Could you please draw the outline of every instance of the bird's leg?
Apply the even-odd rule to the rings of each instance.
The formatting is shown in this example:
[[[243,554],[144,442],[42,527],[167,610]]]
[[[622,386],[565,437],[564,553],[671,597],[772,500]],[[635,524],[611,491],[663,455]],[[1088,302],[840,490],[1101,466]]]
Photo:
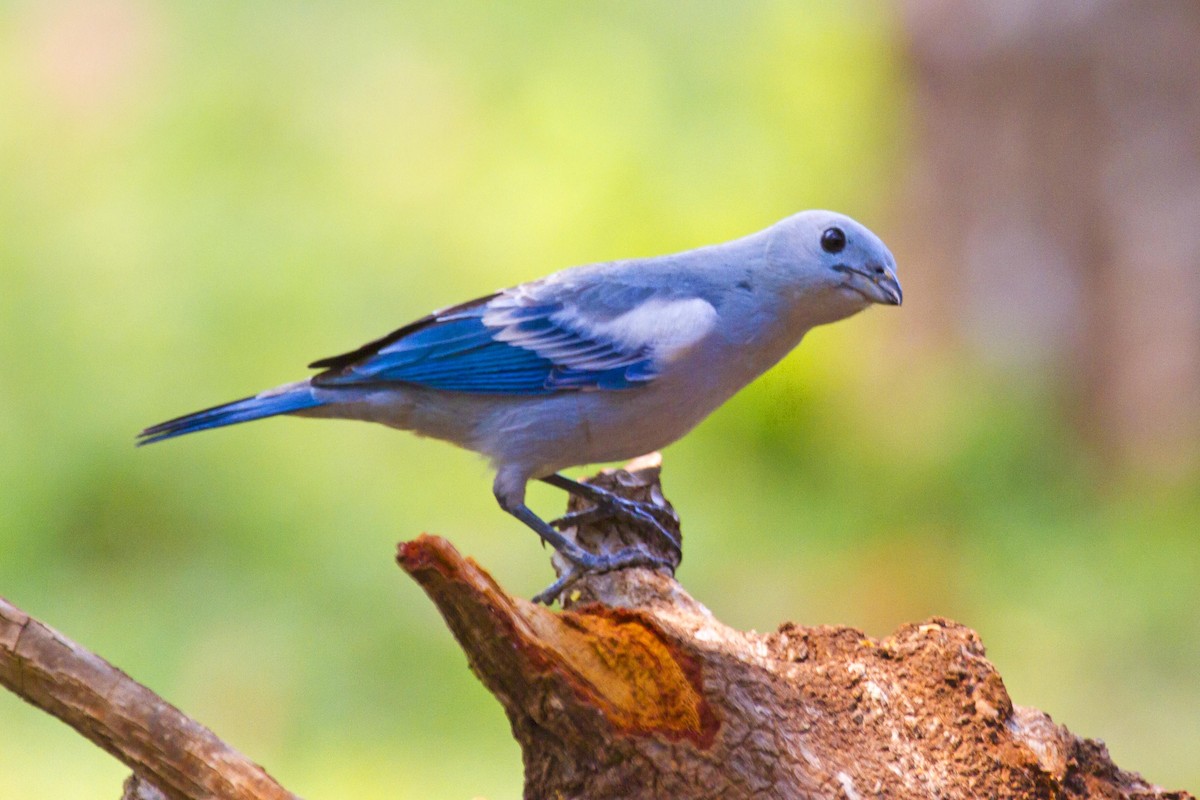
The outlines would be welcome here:
[[[656,557],[640,547],[629,547],[614,553],[595,554],[584,549],[536,515],[523,501],[522,497],[498,491],[496,496],[501,508],[521,521],[571,563],[572,567],[548,588],[534,597],[533,601],[550,605],[567,588],[586,573],[603,573],[637,566],[655,569],[661,567],[673,568],[667,560]]]
[[[560,474],[556,473],[540,479],[545,483],[562,489],[595,504],[593,508],[570,513],[552,521],[549,525],[561,528],[584,522],[607,518],[623,519],[650,529],[663,540],[676,555],[676,565],[682,556],[681,544],[676,536],[664,525],[663,520],[676,521],[671,512],[650,502],[640,502],[625,498],[601,488],[572,480]]]
[[[537,533],[544,543],[549,544],[571,562],[587,570],[597,570],[599,556],[584,549],[540,518],[523,503],[510,508],[501,503],[502,508]]]

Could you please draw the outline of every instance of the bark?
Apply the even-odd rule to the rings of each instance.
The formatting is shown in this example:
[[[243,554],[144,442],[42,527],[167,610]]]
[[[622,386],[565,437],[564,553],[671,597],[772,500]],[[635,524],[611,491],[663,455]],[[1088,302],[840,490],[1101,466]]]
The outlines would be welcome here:
[[[425,536],[400,546],[398,562],[429,594],[467,655],[472,669],[504,707],[524,756],[527,798],[724,798],[1188,798],[1188,793],[1164,791],[1113,765],[1102,743],[1076,737],[1038,710],[1014,707],[977,634],[960,624],[939,618],[905,626],[880,641],[849,627],[783,625],[771,633],[742,632],[724,625],[669,576],[641,568],[578,581],[560,613],[507,594],[484,570],[440,538]],[[590,482],[627,494],[660,497],[657,465],[607,472]],[[615,535],[595,522],[576,532],[585,541]]]
[[[297,800],[257,765],[218,739],[211,731],[186,716],[115,667],[0,598],[0,685],[64,722],[133,769],[136,775],[126,783],[124,797],[140,800],[199,800],[206,797],[227,800]]]

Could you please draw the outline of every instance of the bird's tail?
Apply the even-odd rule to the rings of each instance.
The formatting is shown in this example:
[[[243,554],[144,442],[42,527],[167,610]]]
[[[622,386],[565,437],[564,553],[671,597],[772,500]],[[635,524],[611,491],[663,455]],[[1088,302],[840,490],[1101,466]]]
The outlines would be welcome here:
[[[314,398],[308,381],[273,389],[256,395],[176,418],[147,428],[138,435],[137,446],[144,445],[195,432],[298,411],[322,405],[322,401]]]

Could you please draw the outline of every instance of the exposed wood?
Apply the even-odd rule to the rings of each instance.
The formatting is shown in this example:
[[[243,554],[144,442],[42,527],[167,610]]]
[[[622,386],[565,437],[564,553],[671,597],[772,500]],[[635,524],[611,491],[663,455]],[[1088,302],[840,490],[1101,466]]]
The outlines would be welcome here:
[[[264,770],[217,738],[214,734],[99,657],[0,598],[0,683],[33,705],[58,718],[129,766],[139,777],[127,783],[126,796],[145,800],[165,796],[174,800],[195,800],[214,798],[225,800],[296,800],[295,796],[280,787]]]
[[[643,569],[583,578],[560,613],[507,594],[484,570],[440,538],[426,536],[400,546],[398,563],[427,591],[468,656],[471,668],[503,705],[524,755],[527,798],[679,798],[1085,798],[1188,798],[1189,794],[1165,792],[1114,766],[1101,742],[1079,739],[1038,710],[1015,707],[975,632],[943,618],[907,625],[880,641],[849,627],[803,627],[788,623],[771,633],[740,632],[721,623],[669,576]],[[659,493],[656,465],[633,474],[613,470],[592,480],[610,490]],[[585,542],[610,535],[593,529],[577,537]]]

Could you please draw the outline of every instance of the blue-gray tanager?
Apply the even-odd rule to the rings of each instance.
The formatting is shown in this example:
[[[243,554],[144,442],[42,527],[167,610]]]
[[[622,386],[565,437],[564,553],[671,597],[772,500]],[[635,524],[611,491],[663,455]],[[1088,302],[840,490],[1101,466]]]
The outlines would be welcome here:
[[[680,553],[674,536],[658,521],[656,508],[623,499],[557,474],[566,467],[633,458],[674,442],[795,347],[811,328],[853,315],[873,303],[900,305],[902,298],[892,254],[876,235],[849,217],[826,211],[805,211],[743,238],[677,254],[580,266],[430,314],[352,352],[314,362],[316,376],[145,429],[138,443],[146,444],[192,432],[283,414],[371,421],[445,440],[487,456],[496,470],[493,490],[500,506],[534,530],[580,571],[604,571],[635,565],[676,567]],[[600,555],[584,550],[525,505],[526,484],[536,478],[586,498],[612,514],[640,522],[667,540],[677,558],[667,565],[637,547]],[[540,598],[551,601],[560,582]]]

